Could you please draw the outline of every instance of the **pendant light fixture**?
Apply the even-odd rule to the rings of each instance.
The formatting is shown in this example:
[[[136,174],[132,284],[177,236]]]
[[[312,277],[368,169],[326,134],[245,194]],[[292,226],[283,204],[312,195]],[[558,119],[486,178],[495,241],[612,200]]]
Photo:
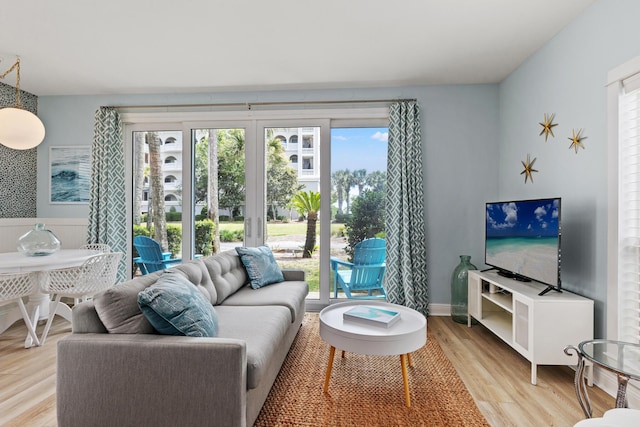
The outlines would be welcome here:
[[[40,144],[43,140],[45,135],[45,129],[41,120],[34,114],[24,109],[21,102],[20,79],[20,60],[18,57],[16,62],[6,71],[0,76],[3,80],[12,70],[16,71],[16,97],[15,107],[0,108],[0,144],[13,149],[20,150],[24,150],[33,148]]]

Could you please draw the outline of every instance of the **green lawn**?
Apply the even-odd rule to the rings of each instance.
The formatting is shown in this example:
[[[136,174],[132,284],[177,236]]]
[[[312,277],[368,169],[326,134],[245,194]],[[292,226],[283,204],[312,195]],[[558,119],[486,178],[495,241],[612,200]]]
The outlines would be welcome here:
[[[306,230],[307,226],[306,222],[299,222],[284,223],[267,223],[267,227],[269,236],[275,237],[291,235],[306,235]],[[233,222],[220,222],[220,229],[223,230],[235,231],[243,229],[244,223],[240,221]],[[340,229],[344,227],[344,224],[331,224],[331,232],[334,236]]]
[[[316,252],[312,258],[303,258],[299,255],[296,257],[292,257],[278,260],[282,269],[303,269],[306,273],[306,279],[309,284],[310,291],[315,292],[319,291],[319,262],[318,255]],[[306,230],[307,226],[306,222],[296,222],[286,223],[267,223],[268,235],[272,237],[280,237],[294,235],[306,235]],[[220,230],[236,231],[243,230],[244,224],[242,221],[238,221],[230,222],[224,221],[220,223]],[[344,228],[344,224],[331,224],[331,231],[332,235],[336,235],[340,230]],[[182,223],[176,222],[179,227]]]

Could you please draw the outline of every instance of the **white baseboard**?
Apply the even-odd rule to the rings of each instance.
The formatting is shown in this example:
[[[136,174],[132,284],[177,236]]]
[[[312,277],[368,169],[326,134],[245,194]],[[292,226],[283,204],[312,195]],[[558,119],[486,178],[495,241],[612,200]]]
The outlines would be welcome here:
[[[450,316],[451,314],[450,304],[429,304],[429,315],[432,316]]]

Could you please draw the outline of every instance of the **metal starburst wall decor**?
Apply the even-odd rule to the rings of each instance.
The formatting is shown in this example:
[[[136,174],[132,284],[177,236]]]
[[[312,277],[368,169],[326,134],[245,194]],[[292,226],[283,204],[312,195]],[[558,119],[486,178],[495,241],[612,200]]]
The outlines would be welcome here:
[[[527,153],[526,163],[525,161],[521,161],[522,165],[523,165],[524,169],[521,173],[521,175],[525,174],[525,182],[526,184],[529,178],[533,184],[533,178],[532,173],[537,172],[539,171],[535,169],[533,169],[533,166],[536,160],[536,158],[534,158],[531,162],[529,153]]]
[[[576,133],[575,129],[572,129],[572,137],[567,138],[572,141],[571,142],[569,149],[574,148],[576,154],[578,153],[578,149],[580,148],[585,149],[584,145],[582,143],[583,140],[588,138],[584,136],[582,136],[583,129],[579,129],[577,133]]]
[[[555,137],[553,131],[553,127],[557,126],[557,123],[553,123],[555,117],[555,113],[554,113],[549,116],[545,113],[544,116],[544,121],[539,123],[542,127],[542,129],[539,135],[544,135],[545,139],[545,143],[547,140],[549,135],[551,135],[551,137]]]

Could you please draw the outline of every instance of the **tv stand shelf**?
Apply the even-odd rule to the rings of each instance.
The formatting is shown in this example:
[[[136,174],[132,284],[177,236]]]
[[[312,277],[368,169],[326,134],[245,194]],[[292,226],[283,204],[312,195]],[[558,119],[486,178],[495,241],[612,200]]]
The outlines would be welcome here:
[[[550,292],[540,297],[539,293],[547,287],[537,282],[522,282],[500,276],[494,271],[468,271],[468,301],[469,313],[468,326],[471,327],[471,318],[474,318],[506,343],[531,362],[531,384],[537,384],[537,365],[562,365],[577,364],[577,356],[571,358],[564,353],[564,346],[575,345],[583,341],[593,339],[593,326],[594,306],[592,300],[567,292]]]

